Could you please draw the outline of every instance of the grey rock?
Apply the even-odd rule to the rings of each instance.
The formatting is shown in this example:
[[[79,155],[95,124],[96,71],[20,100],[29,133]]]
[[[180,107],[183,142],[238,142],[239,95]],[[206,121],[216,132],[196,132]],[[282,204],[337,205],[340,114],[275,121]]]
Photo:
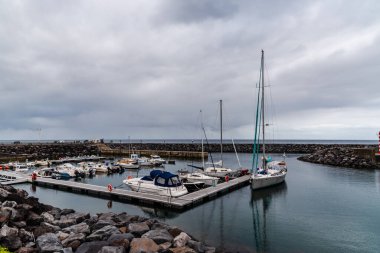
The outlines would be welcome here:
[[[163,243],[159,245],[160,251],[160,252],[163,251],[167,251],[172,245],[172,243],[168,242],[164,242],[166,243]]]
[[[61,219],[64,216],[65,218],[70,219],[75,219],[76,223],[80,223],[89,218],[90,218],[90,214],[88,213],[74,212],[76,213],[71,213],[69,214],[61,216]]]
[[[76,233],[71,233],[68,237],[61,242],[63,246],[68,247],[69,244],[74,241],[77,240],[81,242],[83,242],[84,241],[86,237],[85,238],[85,234],[81,233],[75,234]]]
[[[130,223],[128,226],[128,228],[129,232],[136,236],[140,236],[149,231],[149,226],[145,223]]]
[[[2,210],[7,211],[10,213],[10,220],[15,221],[16,221],[18,216],[19,216],[19,212],[17,210],[12,207],[2,207]],[[19,218],[18,220],[20,220]]]
[[[45,253],[50,253],[60,251],[63,249],[62,245],[56,235],[52,233],[48,233],[38,237],[36,241],[37,245],[37,249],[38,248],[40,252]]]
[[[92,224],[91,230],[94,231],[95,231],[104,227],[108,225],[114,225],[114,222],[112,221],[100,220],[97,222],[93,225]]]
[[[175,237],[173,241],[173,245],[178,248],[180,247],[184,247],[187,243],[190,239],[191,241],[190,235],[189,237],[186,233],[182,232],[176,237]]]
[[[63,215],[65,215],[70,214],[75,212],[75,210],[71,209],[64,209],[62,210],[61,210],[60,214]]]
[[[90,226],[91,226],[98,222],[98,217],[95,215],[91,216],[88,220],[87,218],[84,222]]]
[[[189,240],[187,244],[187,246],[193,249],[197,252],[204,253],[206,250],[206,248],[204,244],[200,242],[192,240]]]
[[[131,233],[128,233],[124,234],[113,234],[108,238],[107,242],[108,242],[110,246],[122,246],[126,248],[129,248],[130,242],[134,237]]]
[[[26,247],[22,247],[17,250],[17,253],[36,253],[38,252],[36,248],[30,247],[24,246]]]
[[[41,225],[41,227],[47,228],[54,232],[56,232],[60,230],[61,228],[58,226],[56,226],[46,222],[42,222]]]
[[[14,237],[18,236],[18,229],[16,228],[9,227],[5,224],[6,225],[3,225],[0,231],[0,237]]]
[[[181,247],[174,248],[170,248],[169,251],[169,252],[174,253],[195,253],[197,252],[192,249],[188,247],[184,246]]]
[[[0,198],[5,199],[8,197],[10,193],[7,191],[1,188],[0,189]]]
[[[61,241],[65,240],[69,235],[69,233],[65,233],[61,231],[58,231],[56,234],[58,239]]]
[[[205,248],[205,253],[215,253],[216,252],[216,248],[214,247],[205,247],[206,249]]]
[[[29,214],[26,221],[29,226],[39,226],[44,220],[41,216],[33,212],[29,212]]]
[[[18,204],[14,201],[6,201],[2,203],[2,207],[8,207],[15,208],[17,205]]]
[[[11,236],[9,237],[2,237],[0,240],[0,245],[6,247],[10,250],[13,251],[15,251],[21,247],[22,247],[22,243],[21,239],[17,236]]]
[[[152,231],[153,230],[160,229],[164,229],[168,230],[170,227],[169,225],[159,222],[155,222],[157,223],[153,223],[151,226]]]
[[[163,229],[158,229],[160,230],[151,230],[142,235],[141,238],[149,238],[156,242],[157,244],[161,244],[166,242],[170,242],[170,244],[173,240],[173,238],[167,230]]]
[[[26,227],[26,222],[24,221],[16,221],[18,222],[12,221],[12,223],[11,223],[13,227],[22,228]]]
[[[99,253],[124,253],[126,252],[124,247],[120,246],[119,247],[115,246],[104,246]]]
[[[95,253],[99,251],[103,246],[107,246],[109,244],[105,241],[95,241],[93,242],[86,242],[82,244],[77,248],[76,253]]]
[[[152,240],[148,238],[134,238],[131,243],[130,245],[130,249],[129,253],[151,253],[158,252],[159,248],[159,246]]]
[[[34,234],[32,232],[28,231],[27,231],[24,229],[20,229],[18,235],[23,243],[30,242],[34,241]]]
[[[88,241],[98,241],[107,240],[111,235],[112,234],[120,234],[120,232],[118,228],[114,226],[110,225],[109,225],[97,230],[91,234],[85,239]]]
[[[85,222],[81,222],[83,223],[76,224],[69,227],[63,228],[62,231],[65,232],[69,233],[72,232],[77,234],[78,233],[82,233],[89,234],[90,232],[90,228]]]
[[[73,253],[73,251],[71,247],[67,247],[69,248],[63,248],[61,251],[61,253]]]
[[[114,219],[116,216],[116,214],[111,212],[107,213],[103,213],[98,215],[98,220],[114,221]]]
[[[55,219],[59,220],[61,217],[61,209],[57,208],[53,208],[53,209],[48,211],[48,213],[54,216],[54,220]]]
[[[53,215],[47,212],[43,212],[41,215],[41,216],[45,222],[53,224],[55,219]]]
[[[3,207],[0,211],[0,223],[7,223],[11,218],[12,214],[11,210],[3,209]]]

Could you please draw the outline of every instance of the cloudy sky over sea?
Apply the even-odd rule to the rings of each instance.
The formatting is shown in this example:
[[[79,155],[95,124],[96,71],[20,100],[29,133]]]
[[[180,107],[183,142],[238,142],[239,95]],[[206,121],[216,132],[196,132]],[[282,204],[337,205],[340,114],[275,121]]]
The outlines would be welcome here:
[[[225,0],[89,1],[0,1],[0,68],[1,114],[0,139],[65,139],[132,138],[137,139],[202,138],[200,124],[202,117],[209,138],[217,138],[219,129],[219,99],[223,100],[224,137],[229,138],[252,139],[261,48],[265,50],[267,84],[270,104],[268,114],[269,138],[282,139],[375,139],[380,126],[380,1],[285,1]]]

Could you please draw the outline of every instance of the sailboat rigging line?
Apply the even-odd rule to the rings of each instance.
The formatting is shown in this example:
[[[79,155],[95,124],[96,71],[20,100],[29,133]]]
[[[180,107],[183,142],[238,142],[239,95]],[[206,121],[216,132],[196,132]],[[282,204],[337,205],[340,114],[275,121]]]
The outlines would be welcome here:
[[[242,168],[239,157],[237,153],[236,147],[233,139],[232,138],[232,142],[235,153],[239,166],[239,168]]]
[[[260,100],[260,97],[261,89],[263,89],[262,84],[262,63],[260,67],[259,81],[258,85],[257,102],[256,110],[255,131],[253,148],[252,167],[251,172],[255,174],[256,174],[256,169],[258,166],[259,150],[261,129],[260,124],[261,126],[261,115],[262,111],[260,105],[262,104]]]
[[[208,140],[205,130],[204,126],[203,128],[203,123],[202,125],[202,130],[203,130],[206,141],[206,144],[208,148],[208,151],[210,155],[211,161],[214,169],[215,169],[215,165],[213,159],[212,154],[209,150],[210,150],[210,146]]]

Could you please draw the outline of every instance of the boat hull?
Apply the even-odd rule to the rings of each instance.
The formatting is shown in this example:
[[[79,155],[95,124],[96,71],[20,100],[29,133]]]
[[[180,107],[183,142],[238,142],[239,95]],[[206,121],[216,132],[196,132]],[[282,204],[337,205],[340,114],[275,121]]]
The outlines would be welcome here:
[[[250,181],[251,181],[251,188],[255,190],[268,187],[279,184],[283,182],[284,182],[286,175],[286,171],[276,175],[257,175],[252,177]]]
[[[161,187],[154,184],[153,181],[149,181],[141,180],[137,178],[133,179],[129,179],[122,181],[134,191],[146,193],[156,194],[164,196],[175,197],[179,197],[184,195],[188,193],[187,189],[183,185],[176,187]]]

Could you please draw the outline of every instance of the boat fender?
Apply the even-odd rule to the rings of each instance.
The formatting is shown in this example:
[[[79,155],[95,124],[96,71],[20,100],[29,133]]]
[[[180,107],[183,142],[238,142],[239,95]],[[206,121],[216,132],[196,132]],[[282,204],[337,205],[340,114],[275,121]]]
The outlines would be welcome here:
[[[108,184],[107,189],[108,187],[109,192],[112,192],[113,189],[112,184]]]
[[[37,175],[34,171],[34,173],[32,173],[31,178],[32,176],[32,181],[35,181],[37,179]]]
[[[130,174],[127,178],[129,180],[133,178]]]
[[[229,180],[229,176],[227,174],[225,177],[225,181],[228,182]]]

